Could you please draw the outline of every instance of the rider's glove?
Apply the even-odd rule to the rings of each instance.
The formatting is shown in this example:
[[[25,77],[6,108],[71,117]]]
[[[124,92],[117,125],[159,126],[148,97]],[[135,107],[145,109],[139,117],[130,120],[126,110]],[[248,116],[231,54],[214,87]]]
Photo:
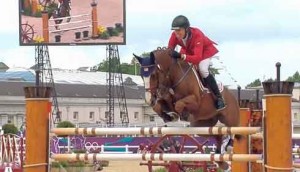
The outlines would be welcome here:
[[[172,58],[176,59],[180,59],[181,58],[181,54],[174,50],[173,50],[171,54]]]

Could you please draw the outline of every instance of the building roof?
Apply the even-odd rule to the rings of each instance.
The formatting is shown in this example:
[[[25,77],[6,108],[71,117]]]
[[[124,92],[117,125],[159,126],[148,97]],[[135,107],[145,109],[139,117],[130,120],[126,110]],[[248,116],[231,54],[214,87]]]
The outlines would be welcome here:
[[[97,85],[106,85],[107,81],[106,80],[107,76],[107,72],[91,72],[87,71],[69,70],[65,70],[57,69],[52,71],[55,83],[68,84],[78,84]],[[142,79],[140,76],[134,75],[122,74],[123,81],[124,81],[128,78],[129,78],[135,83],[139,86],[143,86],[144,84]],[[116,74],[112,74],[116,77],[114,79],[115,81],[115,85],[119,85],[120,84],[118,79],[117,76],[120,76]]]
[[[1,62],[0,63],[0,69],[1,71],[5,71],[6,70],[10,68],[5,64],[6,63]]]
[[[34,82],[35,80],[35,75],[33,70],[27,69],[15,68],[17,69],[9,69],[5,71],[0,72],[0,80],[3,81],[21,81]]]
[[[55,88],[57,95],[57,97],[68,97],[89,98],[104,98],[108,97],[106,85],[96,85],[74,84],[61,84],[57,83],[55,84]],[[33,86],[36,84],[34,82],[14,81],[0,81],[0,95],[5,96],[24,96],[24,87]],[[124,89],[126,98],[129,99],[143,99],[144,97],[144,87],[138,86],[140,87],[129,87],[125,85],[124,84]],[[115,94],[115,97],[119,96]],[[114,92],[117,93],[117,91]],[[115,87],[118,88],[120,87]]]

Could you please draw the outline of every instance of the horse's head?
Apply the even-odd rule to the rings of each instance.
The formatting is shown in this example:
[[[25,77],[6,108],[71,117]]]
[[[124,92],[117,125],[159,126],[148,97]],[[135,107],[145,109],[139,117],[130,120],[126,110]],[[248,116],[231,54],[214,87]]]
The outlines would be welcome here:
[[[141,66],[140,71],[141,76],[143,79],[146,92],[145,93],[145,100],[147,104],[152,105],[153,103],[152,97],[155,93],[157,86],[157,76],[155,70],[157,67],[155,62],[155,58],[152,56],[147,57],[143,57],[143,58],[134,54],[133,54],[136,59],[137,59]],[[150,79],[151,78],[153,79]]]
[[[147,57],[140,57],[134,54],[135,57],[139,62],[141,66],[140,73],[144,81],[146,93],[145,94],[145,99],[147,104],[152,105],[153,105],[158,93],[157,94],[158,87],[160,92],[160,93],[164,94],[166,90],[164,88],[168,88],[169,82],[168,76],[169,74],[169,69],[172,63],[173,63],[172,59],[170,55],[170,50],[168,49],[163,48],[159,48],[156,50],[149,53],[151,54]]]
[[[138,56],[134,54],[134,57],[137,59],[141,66],[140,71],[140,73],[144,81],[145,89],[146,90],[145,95],[145,100],[147,104],[152,105],[153,105],[156,97],[157,89],[160,87],[164,87],[169,84],[167,83],[168,79],[166,79],[166,74],[172,62],[172,58],[170,56],[170,50],[163,48],[159,48],[156,50],[151,52],[149,56],[143,58]],[[159,88],[162,89],[164,88]]]

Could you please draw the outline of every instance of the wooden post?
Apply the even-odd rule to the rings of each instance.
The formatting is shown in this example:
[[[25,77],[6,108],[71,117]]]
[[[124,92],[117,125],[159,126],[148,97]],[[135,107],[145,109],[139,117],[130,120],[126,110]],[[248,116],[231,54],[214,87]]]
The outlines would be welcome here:
[[[233,150],[234,154],[248,154],[249,152],[249,136],[243,136],[238,142],[235,138],[234,142],[234,146]],[[250,112],[250,108],[246,108],[247,106],[246,104],[240,103],[241,108],[240,109],[240,126],[243,127],[247,127],[249,126]],[[234,162],[233,160],[232,165],[232,172],[248,172],[249,168],[249,162]],[[246,106],[243,106],[244,105]]]
[[[98,23],[97,8],[97,4],[98,3],[94,2],[92,4],[91,2],[92,10],[92,36],[93,38],[97,38],[98,36]]]
[[[25,9],[28,10],[29,9],[31,5],[30,0],[24,0],[24,4],[23,5],[24,9],[23,10],[25,10]]]
[[[42,30],[44,41],[45,43],[49,43],[49,30],[48,17],[48,13],[47,11],[43,11],[42,14],[42,24],[43,32]]]
[[[32,0],[31,3],[31,8],[32,12],[31,10],[33,16],[35,16],[38,11],[38,4],[37,0]]]
[[[252,136],[250,136],[250,141],[251,149],[250,154],[263,154],[263,138],[257,138]],[[250,127],[263,127],[262,125],[263,111],[261,110],[255,109],[257,110],[251,110],[250,121]],[[263,172],[263,167],[261,163],[254,162],[250,162],[251,166],[250,170],[251,169],[254,172]]]
[[[293,172],[292,148],[292,142],[291,103],[291,98],[294,82],[277,82],[265,82],[263,83],[265,94],[264,96],[266,100],[266,110],[264,116],[265,120],[264,135],[264,167],[266,172],[279,172],[283,171],[288,172]]]
[[[25,162],[23,165],[23,172],[47,172],[49,163],[49,113],[50,115],[49,106],[49,99],[51,92],[51,87],[24,87],[25,94],[26,108],[26,143],[25,156],[26,154]]]

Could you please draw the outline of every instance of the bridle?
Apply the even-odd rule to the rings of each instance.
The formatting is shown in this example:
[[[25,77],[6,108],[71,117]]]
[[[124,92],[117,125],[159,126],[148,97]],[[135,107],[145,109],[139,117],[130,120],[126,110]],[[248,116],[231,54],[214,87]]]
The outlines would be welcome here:
[[[164,75],[165,80],[164,81],[160,81],[159,76],[157,78],[155,86],[151,86],[145,89],[146,92],[150,92],[151,96],[156,97],[162,97],[162,95],[166,92],[168,92],[173,95],[174,94],[174,90],[180,83],[184,81],[188,74],[191,70],[192,69],[192,65],[189,65],[189,67],[185,72],[180,63],[176,62],[177,63],[171,63],[173,64],[169,67],[168,67],[166,71],[161,68],[160,64],[156,64],[150,65],[141,66],[141,68],[150,68],[155,67],[155,68],[151,73],[150,75],[154,73],[152,72],[160,72],[155,75],[163,75]],[[178,64],[180,69],[181,69],[182,75],[181,77],[178,81],[173,84],[172,85],[171,78],[171,72]]]

